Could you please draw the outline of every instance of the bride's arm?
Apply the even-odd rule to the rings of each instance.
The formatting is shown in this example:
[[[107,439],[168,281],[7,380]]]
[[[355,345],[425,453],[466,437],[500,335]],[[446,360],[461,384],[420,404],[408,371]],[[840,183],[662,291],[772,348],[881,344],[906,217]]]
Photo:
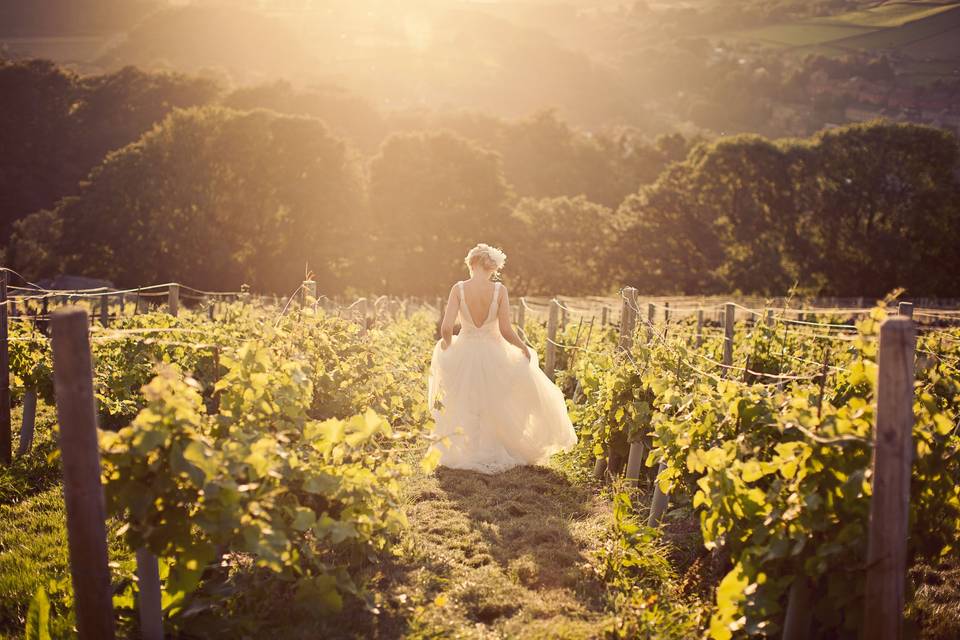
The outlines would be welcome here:
[[[448,299],[440,329],[442,342],[442,348],[445,349],[450,345],[459,309],[459,297],[457,294],[457,285],[454,285],[449,294]]]
[[[499,305],[498,312],[498,316],[499,328],[502,336],[510,343],[518,347],[525,355],[529,359],[531,355],[527,346],[516,333],[512,325],[508,293],[506,287],[502,287],[502,299]]]

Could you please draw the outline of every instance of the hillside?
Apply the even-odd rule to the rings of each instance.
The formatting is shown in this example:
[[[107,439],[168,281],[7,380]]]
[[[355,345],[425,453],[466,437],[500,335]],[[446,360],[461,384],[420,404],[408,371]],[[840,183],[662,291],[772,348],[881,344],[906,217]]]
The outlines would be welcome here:
[[[869,9],[854,11],[834,16],[782,22],[754,29],[732,32],[724,35],[735,41],[759,44],[802,55],[817,54],[832,56],[855,54],[885,54],[891,58],[899,71],[921,83],[960,77],[960,2],[885,2]]]

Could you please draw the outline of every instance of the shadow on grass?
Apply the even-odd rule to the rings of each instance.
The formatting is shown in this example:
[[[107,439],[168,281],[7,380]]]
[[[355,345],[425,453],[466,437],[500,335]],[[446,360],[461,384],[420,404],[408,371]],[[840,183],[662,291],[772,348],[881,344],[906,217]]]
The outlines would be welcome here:
[[[495,475],[487,475],[475,472],[442,468],[437,471],[438,484],[455,507],[467,516],[472,528],[483,536],[489,557],[527,588],[567,588],[578,592],[584,575],[581,568],[588,560],[582,552],[582,542],[577,540],[570,528],[572,523],[588,517],[593,494],[589,488],[574,486],[561,474],[549,468],[528,466],[515,468]]]

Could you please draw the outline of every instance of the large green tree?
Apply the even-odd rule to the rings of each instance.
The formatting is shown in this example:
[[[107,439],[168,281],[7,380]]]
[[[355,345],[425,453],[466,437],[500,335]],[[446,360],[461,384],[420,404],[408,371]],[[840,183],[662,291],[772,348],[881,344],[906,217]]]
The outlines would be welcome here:
[[[444,290],[464,274],[462,258],[476,242],[502,243],[509,254],[512,247],[506,240],[517,237],[511,231],[508,205],[508,188],[503,176],[499,157],[450,132],[399,134],[390,137],[370,163],[369,178],[371,241],[367,244],[369,259],[367,265],[370,287],[386,293],[432,295]]]
[[[931,127],[877,122],[825,131],[811,139],[770,141],[754,136],[737,136],[697,147],[683,163],[671,165],[657,181],[626,200],[620,210],[629,227],[612,256],[626,280],[648,291],[696,293],[723,291],[778,294],[796,282],[809,291],[840,296],[878,296],[903,285],[911,295],[955,295],[958,291],[955,273],[960,264],[957,143],[954,135]]]
[[[52,213],[43,212],[22,222],[11,246],[15,263],[31,274],[51,265],[35,265],[31,246],[40,222],[54,220],[45,244],[57,247],[52,253],[61,268],[71,273],[109,278],[123,287],[175,279],[208,288],[234,288],[245,282],[261,289],[284,291],[298,283],[308,262],[324,291],[337,288],[355,230],[361,195],[359,179],[349,149],[317,120],[262,111],[240,112],[214,107],[175,111],[159,126],[134,143],[110,155],[91,175],[77,196],[60,201]]]
[[[206,104],[218,95],[220,89],[211,81],[179,74],[148,73],[129,67],[111,74],[82,77],[41,59],[18,62],[0,62],[0,218],[0,239],[6,240],[13,222],[34,211],[50,207],[62,197],[76,193],[79,181],[101,162],[107,153],[133,142],[173,109]]]
[[[532,294],[594,295],[604,293],[616,287],[608,254],[616,242],[618,226],[614,211],[579,196],[574,198],[564,197],[521,200],[514,209],[514,216],[521,226],[519,250],[512,255],[510,272],[517,280],[522,292]]]

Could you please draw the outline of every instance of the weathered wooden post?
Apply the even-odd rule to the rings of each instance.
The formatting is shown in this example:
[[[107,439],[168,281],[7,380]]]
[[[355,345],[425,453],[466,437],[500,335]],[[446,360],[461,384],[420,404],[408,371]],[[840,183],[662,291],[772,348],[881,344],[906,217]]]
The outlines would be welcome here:
[[[726,303],[724,306],[725,313],[724,318],[724,338],[722,362],[726,367],[732,366],[734,335],[735,311],[735,305],[732,303]]]
[[[772,328],[774,325],[774,312],[772,308],[766,309],[764,322],[765,326]]]
[[[898,307],[898,316],[904,317],[912,320],[914,304],[910,302],[899,302]]]
[[[313,307],[317,298],[317,283],[313,280],[304,280],[302,284],[301,293],[301,304],[305,307]]]
[[[647,319],[646,340],[648,344],[652,341],[654,328],[655,316],[655,304],[651,302],[647,306]]]
[[[26,454],[31,448],[34,435],[36,413],[37,401],[37,392],[33,389],[28,389],[25,393],[23,401],[23,411],[19,444],[17,454],[19,456]]]
[[[142,312],[141,306],[142,302],[141,289],[142,288],[138,287],[136,294],[134,305],[133,315],[137,315]]]
[[[881,326],[878,363],[877,408],[872,469],[873,487],[870,510],[864,603],[864,625],[862,637],[874,640],[899,640],[902,636],[910,489],[913,448],[912,441],[916,335],[913,322],[905,317],[888,318]]]
[[[601,327],[605,327],[609,322],[609,307],[603,305],[601,309]]]
[[[559,304],[556,299],[552,299],[549,304],[549,311],[547,327],[547,336],[545,348],[544,369],[546,374],[551,381],[555,381],[556,355],[556,346],[558,318],[560,309]]]
[[[668,325],[670,321],[670,304],[668,300],[664,304],[664,321],[665,325]]]
[[[178,316],[179,310],[180,284],[170,284],[168,291],[168,308],[169,314],[175,317]]]
[[[637,291],[634,287],[625,287],[623,295],[623,302],[621,310],[621,318],[619,344],[620,348],[629,351],[632,346],[638,318]],[[646,455],[646,447],[642,433],[636,440],[631,441],[626,463],[625,473],[628,484],[634,486],[638,484],[641,471]],[[616,461],[611,458],[611,464]],[[618,469],[611,469],[613,473]]]
[[[109,294],[105,294],[101,296],[100,315],[100,323],[103,328],[109,326]]]
[[[7,292],[8,272],[0,269],[0,461],[4,464],[10,464],[12,460],[12,435],[9,378],[9,339],[8,296]]]
[[[105,510],[98,445],[97,422],[92,377],[92,361],[89,342],[87,312],[81,309],[69,308],[55,313],[52,319],[52,344],[57,415],[60,427],[59,438],[63,474],[70,562],[76,610],[77,627],[81,640],[109,640],[114,638],[114,626],[111,585],[106,542]]]
[[[148,548],[141,548],[136,550],[136,571],[138,582],[138,610],[140,625],[140,639],[145,640],[163,640],[164,636],[161,600],[161,585],[159,571],[158,559]]]
[[[621,319],[618,346],[622,349],[629,351],[632,348],[636,326],[637,315],[636,310],[636,304],[637,290],[632,287],[626,287],[623,292],[623,299],[621,309]]]
[[[367,298],[362,298],[357,301],[356,310],[358,321],[360,325],[362,334],[365,334],[367,330],[367,312],[368,302]]]
[[[695,344],[696,347],[701,347],[703,342],[703,334],[704,314],[704,310],[701,308],[697,310],[696,318],[697,317],[696,325]]]

